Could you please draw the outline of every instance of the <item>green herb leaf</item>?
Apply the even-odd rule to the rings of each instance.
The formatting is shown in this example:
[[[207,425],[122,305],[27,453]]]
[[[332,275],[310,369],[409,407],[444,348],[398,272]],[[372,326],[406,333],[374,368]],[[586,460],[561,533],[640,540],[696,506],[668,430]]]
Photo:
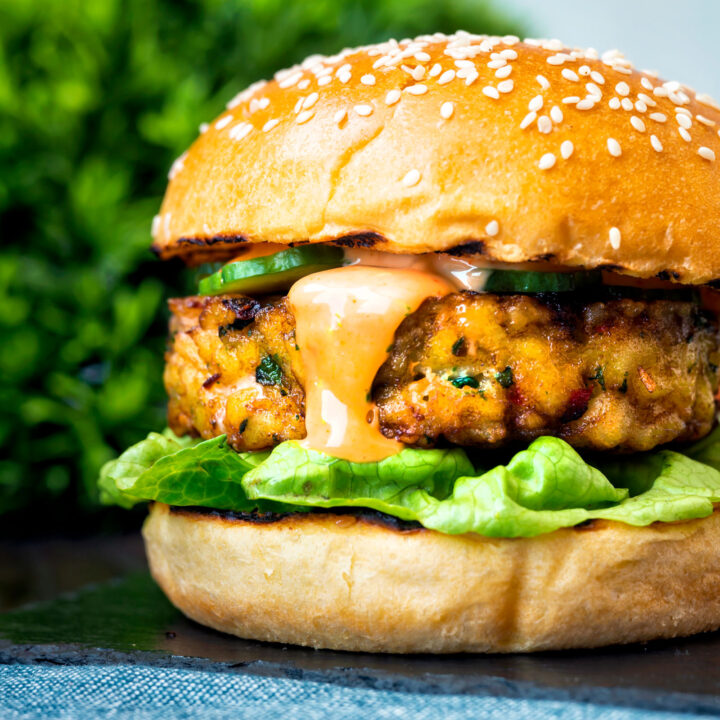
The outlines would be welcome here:
[[[594,376],[589,377],[589,380],[598,382],[604,392],[606,389],[604,374],[604,370],[602,366],[597,366]]]
[[[462,388],[468,386],[477,389],[479,386],[479,381],[475,377],[469,376],[461,376],[450,380],[451,384],[457,388]]]
[[[466,340],[464,336],[462,336],[453,343],[451,350],[454,356],[464,356],[466,353]]]
[[[282,370],[278,362],[273,356],[267,355],[261,361],[256,370],[256,379],[258,383],[268,386],[273,385],[277,385],[282,382],[283,374]]]
[[[506,389],[510,387],[514,384],[514,379],[512,370],[510,366],[506,366],[503,371],[495,373],[495,379],[502,387]]]

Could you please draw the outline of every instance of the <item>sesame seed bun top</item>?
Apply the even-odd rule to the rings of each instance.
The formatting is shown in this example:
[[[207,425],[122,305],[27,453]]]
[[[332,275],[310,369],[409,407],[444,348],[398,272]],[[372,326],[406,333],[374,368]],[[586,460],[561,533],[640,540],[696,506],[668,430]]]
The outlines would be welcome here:
[[[720,109],[712,100],[676,82],[662,82],[653,73],[636,71],[621,54],[567,48],[558,42],[457,34],[453,36],[434,35],[344,51],[333,57],[316,56],[240,93],[173,166],[165,199],[153,226],[154,250],[162,257],[235,253],[244,242],[311,243],[339,240],[399,254],[457,249],[483,253],[488,259],[516,263],[542,259],[569,266],[610,266],[639,277],[661,276],[697,285],[720,277]]]

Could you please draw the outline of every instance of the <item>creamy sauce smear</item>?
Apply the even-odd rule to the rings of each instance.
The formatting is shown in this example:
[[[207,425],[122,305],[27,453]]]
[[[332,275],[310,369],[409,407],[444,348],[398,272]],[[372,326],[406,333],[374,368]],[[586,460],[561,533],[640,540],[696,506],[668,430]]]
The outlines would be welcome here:
[[[386,438],[381,434],[376,406],[369,398],[371,386],[377,371],[385,360],[397,327],[407,315],[415,311],[426,298],[443,296],[454,291],[453,286],[437,275],[417,269],[347,266],[306,276],[293,285],[288,296],[296,321],[296,334],[306,378],[305,405],[307,437],[300,443],[305,447],[355,462],[379,461],[399,452],[403,446],[400,442]]]

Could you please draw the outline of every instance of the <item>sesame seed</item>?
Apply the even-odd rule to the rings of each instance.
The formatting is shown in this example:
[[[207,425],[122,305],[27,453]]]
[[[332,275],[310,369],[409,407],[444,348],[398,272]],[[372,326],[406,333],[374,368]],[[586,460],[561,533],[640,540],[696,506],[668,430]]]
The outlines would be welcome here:
[[[565,63],[565,58],[561,56],[553,55],[546,58],[546,62],[551,65],[561,65]]]
[[[348,70],[337,73],[337,76],[341,83],[346,84],[351,78],[351,72]]]
[[[216,122],[214,127],[219,130],[220,130],[227,126],[233,119],[231,115],[227,115]]]
[[[361,83],[368,86],[372,86],[375,85],[376,81],[375,76],[371,74],[366,74],[361,77]]]
[[[641,132],[645,132],[646,128],[645,123],[638,117],[633,115],[630,119],[631,124],[637,131]]]
[[[562,159],[567,159],[573,154],[574,150],[574,144],[569,140],[565,140],[561,145],[560,151]]]
[[[492,220],[486,225],[485,230],[486,234],[491,237],[496,236],[499,232],[499,224],[497,220]]]
[[[649,91],[653,91],[653,86],[651,82],[650,82],[648,78],[643,76],[640,81],[642,86]]]
[[[452,81],[455,77],[456,73],[454,69],[449,69],[442,73],[442,75],[438,78],[437,82],[440,86],[448,83]]]
[[[332,79],[332,75],[328,75],[318,78],[317,83],[319,87],[325,86],[331,83]]]
[[[416,84],[406,88],[406,92],[407,92],[413,95],[421,95],[426,93],[428,89],[426,85],[422,84]]]
[[[419,62],[427,62],[431,60],[431,56],[427,53],[423,51],[424,52],[418,52],[414,54],[415,59]]]
[[[294,107],[294,108],[293,112],[296,114],[300,112],[303,106],[305,98],[301,96],[302,97],[299,97]]]
[[[346,118],[347,114],[347,110],[345,109],[341,109],[336,112],[333,118],[333,121],[338,125]]]
[[[622,98],[621,103],[622,108],[626,111],[632,111],[634,107],[633,103],[629,98],[626,97]]]
[[[316,91],[307,96],[303,104],[303,109],[309,109],[313,107],[319,98],[319,95]]]
[[[599,85],[604,85],[605,83],[605,79],[603,75],[599,72],[597,71],[591,71],[590,76],[593,81]]]
[[[542,108],[544,103],[544,99],[542,95],[538,95],[533,97],[528,104],[528,108],[530,111],[537,112]]]
[[[581,76],[585,77],[590,75],[591,71],[591,67],[587,65],[583,65],[578,68],[578,74]]]
[[[565,104],[577,104],[582,99],[578,96],[569,96],[562,99],[562,103]]]
[[[439,63],[435,63],[431,69],[428,74],[428,77],[435,77],[441,73],[442,71],[442,67]]]
[[[511,65],[507,65],[503,67],[496,70],[495,75],[496,78],[501,79],[507,78],[511,74],[513,69]]]
[[[681,137],[687,142],[691,142],[691,137],[690,133],[686,129],[682,127],[678,127],[678,131]]]
[[[657,97],[667,97],[669,96],[669,92],[666,88],[662,86],[658,86],[653,89],[653,94]]]
[[[676,120],[680,126],[688,130],[692,127],[692,122],[691,118],[684,114],[676,114]]]
[[[593,108],[595,104],[594,99],[587,97],[576,103],[576,108],[579,110],[589,110]]]
[[[498,69],[506,66],[507,64],[506,59],[499,57],[488,62],[487,64],[488,68],[493,69]]]
[[[246,137],[253,129],[253,126],[249,123],[243,122],[234,126],[229,132],[230,137],[235,140],[239,141]]]
[[[422,65],[418,65],[410,73],[414,80],[418,81],[422,80],[425,75],[426,71],[425,67]]]
[[[491,86],[485,86],[482,90],[483,94],[493,99],[499,99],[499,92],[495,87]]]
[[[373,112],[373,106],[366,104],[360,104],[355,106],[354,107],[354,111],[359,115],[365,117],[370,116]]]
[[[552,123],[550,119],[546,114],[538,118],[537,125],[539,131],[544,134],[549,134],[552,130]]]
[[[609,233],[609,241],[611,246],[614,250],[618,250],[620,246],[621,240],[621,234],[620,230],[616,227],[611,227]]]
[[[308,88],[310,84],[310,80],[309,78],[305,78],[298,83],[297,86],[299,89],[304,90]]]
[[[500,55],[503,57],[510,60],[514,60],[518,58],[518,54],[516,51],[509,48],[501,50]]]
[[[545,76],[544,76],[540,74],[536,76],[536,80],[540,85],[543,90],[545,90],[549,89],[550,85],[550,83]]]
[[[314,110],[306,110],[297,115],[296,122],[299,124],[303,124],[312,118],[314,114]]]
[[[602,97],[602,91],[599,86],[594,83],[590,82],[586,83],[585,87],[589,95],[593,96],[598,102]]]
[[[612,97],[614,98],[611,98],[608,104],[610,108],[614,110],[618,110],[621,106],[620,99],[616,97]]]
[[[536,120],[537,116],[537,112],[529,112],[523,119],[520,124],[520,129],[525,129],[531,125]]]
[[[454,109],[454,104],[451,102],[445,102],[441,107],[440,111],[441,117],[445,119],[449,119],[453,115]]]
[[[629,95],[630,91],[629,85],[626,82],[622,81],[615,85],[615,89],[616,93],[622,97]]]
[[[553,122],[557,124],[563,122],[564,116],[562,111],[559,106],[556,105],[552,107],[550,112],[550,116]]]
[[[667,117],[665,114],[656,112],[655,113],[651,113],[649,116],[650,119],[656,122],[663,123],[667,122]]]
[[[646,112],[648,108],[646,104],[642,101],[638,99],[635,103],[635,110],[641,113],[645,113]]]
[[[552,153],[545,153],[541,158],[538,164],[539,169],[544,170],[551,169],[555,165],[556,161],[556,156]]]
[[[648,95],[644,93],[638,93],[638,99],[643,102],[650,107],[657,107],[657,102],[653,98]]]
[[[392,89],[386,94],[385,101],[386,105],[390,106],[393,105],[399,101],[401,97],[401,91],[397,89]]]
[[[204,134],[209,128],[209,124],[207,123],[201,123],[199,127],[199,132],[200,134]]]
[[[302,77],[302,73],[295,73],[284,79],[278,83],[278,86],[283,89],[286,89],[295,85]]]
[[[663,146],[659,139],[658,139],[656,135],[652,134],[650,139],[653,149],[658,152],[662,152],[663,148]]]
[[[617,140],[613,138],[608,138],[607,143],[608,150],[610,154],[614,157],[620,157],[622,153],[621,147]]]
[[[412,169],[406,173],[402,180],[403,185],[410,187],[414,186],[418,184],[421,178],[420,172],[416,169]]]
[[[698,155],[704,159],[710,161],[715,161],[716,157],[715,152],[711,149],[707,147],[703,146],[697,149]]]
[[[278,125],[280,121],[279,119],[272,119],[270,120],[269,120],[263,125],[262,130],[264,132],[268,132]]]
[[[512,91],[514,87],[514,82],[511,78],[500,82],[497,86],[498,91],[502,93],[508,93]]]
[[[716,124],[716,122],[702,115],[698,114],[695,117],[698,121],[699,122],[709,127],[714,127]]]
[[[574,82],[578,82],[580,78],[577,73],[572,70],[568,68],[564,68],[561,72],[562,76],[567,80]]]

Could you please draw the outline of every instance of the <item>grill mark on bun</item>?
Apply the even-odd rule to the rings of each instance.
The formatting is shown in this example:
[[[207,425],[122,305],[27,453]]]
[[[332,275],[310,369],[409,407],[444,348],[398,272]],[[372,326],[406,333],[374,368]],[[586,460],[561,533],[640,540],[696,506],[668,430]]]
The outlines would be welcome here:
[[[333,240],[333,244],[344,247],[355,248],[355,247],[368,248],[374,247],[378,243],[386,242],[386,238],[378,233],[372,232],[365,232],[356,234],[346,235]]]
[[[290,512],[286,513],[260,512],[239,512],[228,510],[220,510],[198,506],[170,506],[170,512],[174,514],[196,516],[201,516],[231,522],[265,525],[305,519],[320,515],[335,516],[348,520],[348,527],[357,522],[361,522],[382,527],[386,529],[402,533],[428,531],[420,523],[413,521],[406,521],[378,511],[364,508],[341,507],[333,508],[312,508],[307,512]]]
[[[306,512],[289,512],[285,513],[263,512],[239,512],[228,510],[220,510],[198,506],[168,506],[171,514],[202,518],[234,523],[244,523],[252,525],[275,525],[286,522],[312,520],[319,516],[334,517],[338,526],[351,528],[358,522],[403,534],[414,533],[427,533],[436,532],[423,527],[419,522],[403,520],[379,511],[365,508],[346,507],[328,508],[312,508]],[[608,525],[608,521],[591,519],[570,527],[561,529],[560,531],[588,532],[601,530]],[[714,512],[718,512],[718,505],[714,505]]]
[[[445,252],[456,257],[460,257],[469,255],[484,254],[485,250],[485,244],[483,241],[475,240],[465,242],[443,251],[437,251],[440,252]]]

